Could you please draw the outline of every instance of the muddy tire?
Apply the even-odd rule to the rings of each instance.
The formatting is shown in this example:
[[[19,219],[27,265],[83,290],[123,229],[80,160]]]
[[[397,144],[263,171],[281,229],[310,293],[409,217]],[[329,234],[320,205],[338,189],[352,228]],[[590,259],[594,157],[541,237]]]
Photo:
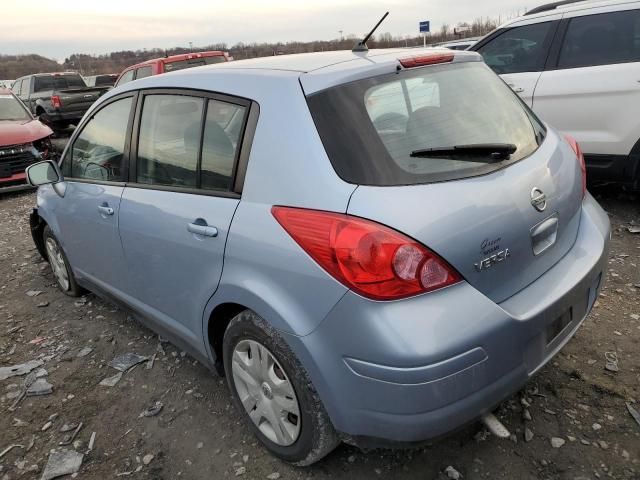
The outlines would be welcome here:
[[[234,402],[256,436],[271,453],[283,460],[298,466],[308,466],[318,461],[331,452],[341,442],[305,370],[279,334],[262,318],[250,310],[245,310],[232,319],[225,333],[223,343],[223,354],[226,377]]]
[[[67,258],[59,243],[48,225],[44,228],[43,235],[43,241],[47,258],[57,282],[58,286],[63,293],[72,297],[80,297],[85,292],[82,288],[78,286]]]

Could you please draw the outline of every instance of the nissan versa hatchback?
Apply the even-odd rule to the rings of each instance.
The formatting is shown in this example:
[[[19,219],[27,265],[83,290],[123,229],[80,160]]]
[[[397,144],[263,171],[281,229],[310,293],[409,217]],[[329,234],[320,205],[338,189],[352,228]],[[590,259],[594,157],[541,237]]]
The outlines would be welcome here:
[[[275,57],[203,67],[134,81],[105,94],[90,110],[72,136],[59,164],[45,161],[29,168],[29,181],[40,186],[31,224],[35,245],[49,261],[62,291],[73,296],[86,288],[128,307],[161,334],[225,376],[236,405],[259,440],[277,457],[306,466],[324,457],[342,440],[365,447],[421,441],[440,436],[477,419],[496,420],[489,414],[500,402],[519,389],[567,343],[592,308],[605,275],[610,229],[608,217],[585,189],[585,165],[578,145],[541,122],[475,53],[432,49],[402,49],[356,53],[344,51]]]

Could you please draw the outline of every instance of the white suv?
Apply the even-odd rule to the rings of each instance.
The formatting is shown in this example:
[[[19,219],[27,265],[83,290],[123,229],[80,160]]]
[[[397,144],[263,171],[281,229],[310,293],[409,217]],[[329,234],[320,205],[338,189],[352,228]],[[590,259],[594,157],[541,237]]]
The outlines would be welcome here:
[[[533,9],[523,16],[506,23],[469,49],[482,54],[487,64],[506,81],[541,118],[578,141],[584,152],[590,180],[622,182],[640,188],[640,23],[640,1],[610,1],[557,2]]]

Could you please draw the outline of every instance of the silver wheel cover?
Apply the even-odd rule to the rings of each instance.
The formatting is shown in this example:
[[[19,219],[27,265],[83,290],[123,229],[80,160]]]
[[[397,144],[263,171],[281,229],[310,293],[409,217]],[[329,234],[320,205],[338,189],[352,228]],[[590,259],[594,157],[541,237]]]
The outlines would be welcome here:
[[[242,340],[236,346],[232,355],[232,373],[236,391],[245,410],[258,429],[271,441],[281,446],[290,446],[296,441],[300,434],[301,424],[299,404],[293,387],[288,377],[275,357],[265,346],[254,340]]]

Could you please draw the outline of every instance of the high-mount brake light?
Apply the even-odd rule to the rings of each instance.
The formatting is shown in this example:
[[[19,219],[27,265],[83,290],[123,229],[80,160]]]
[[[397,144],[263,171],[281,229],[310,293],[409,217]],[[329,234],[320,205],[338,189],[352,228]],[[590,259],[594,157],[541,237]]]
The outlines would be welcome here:
[[[403,58],[397,59],[404,68],[412,68],[430,65],[445,63],[449,63],[453,61],[455,54],[446,52],[448,53],[439,53],[427,54]]]
[[[564,135],[566,140],[572,148],[576,155],[580,168],[582,176],[582,194],[584,198],[587,190],[586,183],[587,174],[586,173],[586,167],[584,155],[578,143],[574,138],[569,135]]]
[[[337,213],[296,208],[274,206],[271,212],[288,234],[325,270],[344,285],[365,297],[376,300],[396,300],[435,290],[460,282],[462,278],[451,266],[436,254],[414,240],[392,229],[369,220]]]

